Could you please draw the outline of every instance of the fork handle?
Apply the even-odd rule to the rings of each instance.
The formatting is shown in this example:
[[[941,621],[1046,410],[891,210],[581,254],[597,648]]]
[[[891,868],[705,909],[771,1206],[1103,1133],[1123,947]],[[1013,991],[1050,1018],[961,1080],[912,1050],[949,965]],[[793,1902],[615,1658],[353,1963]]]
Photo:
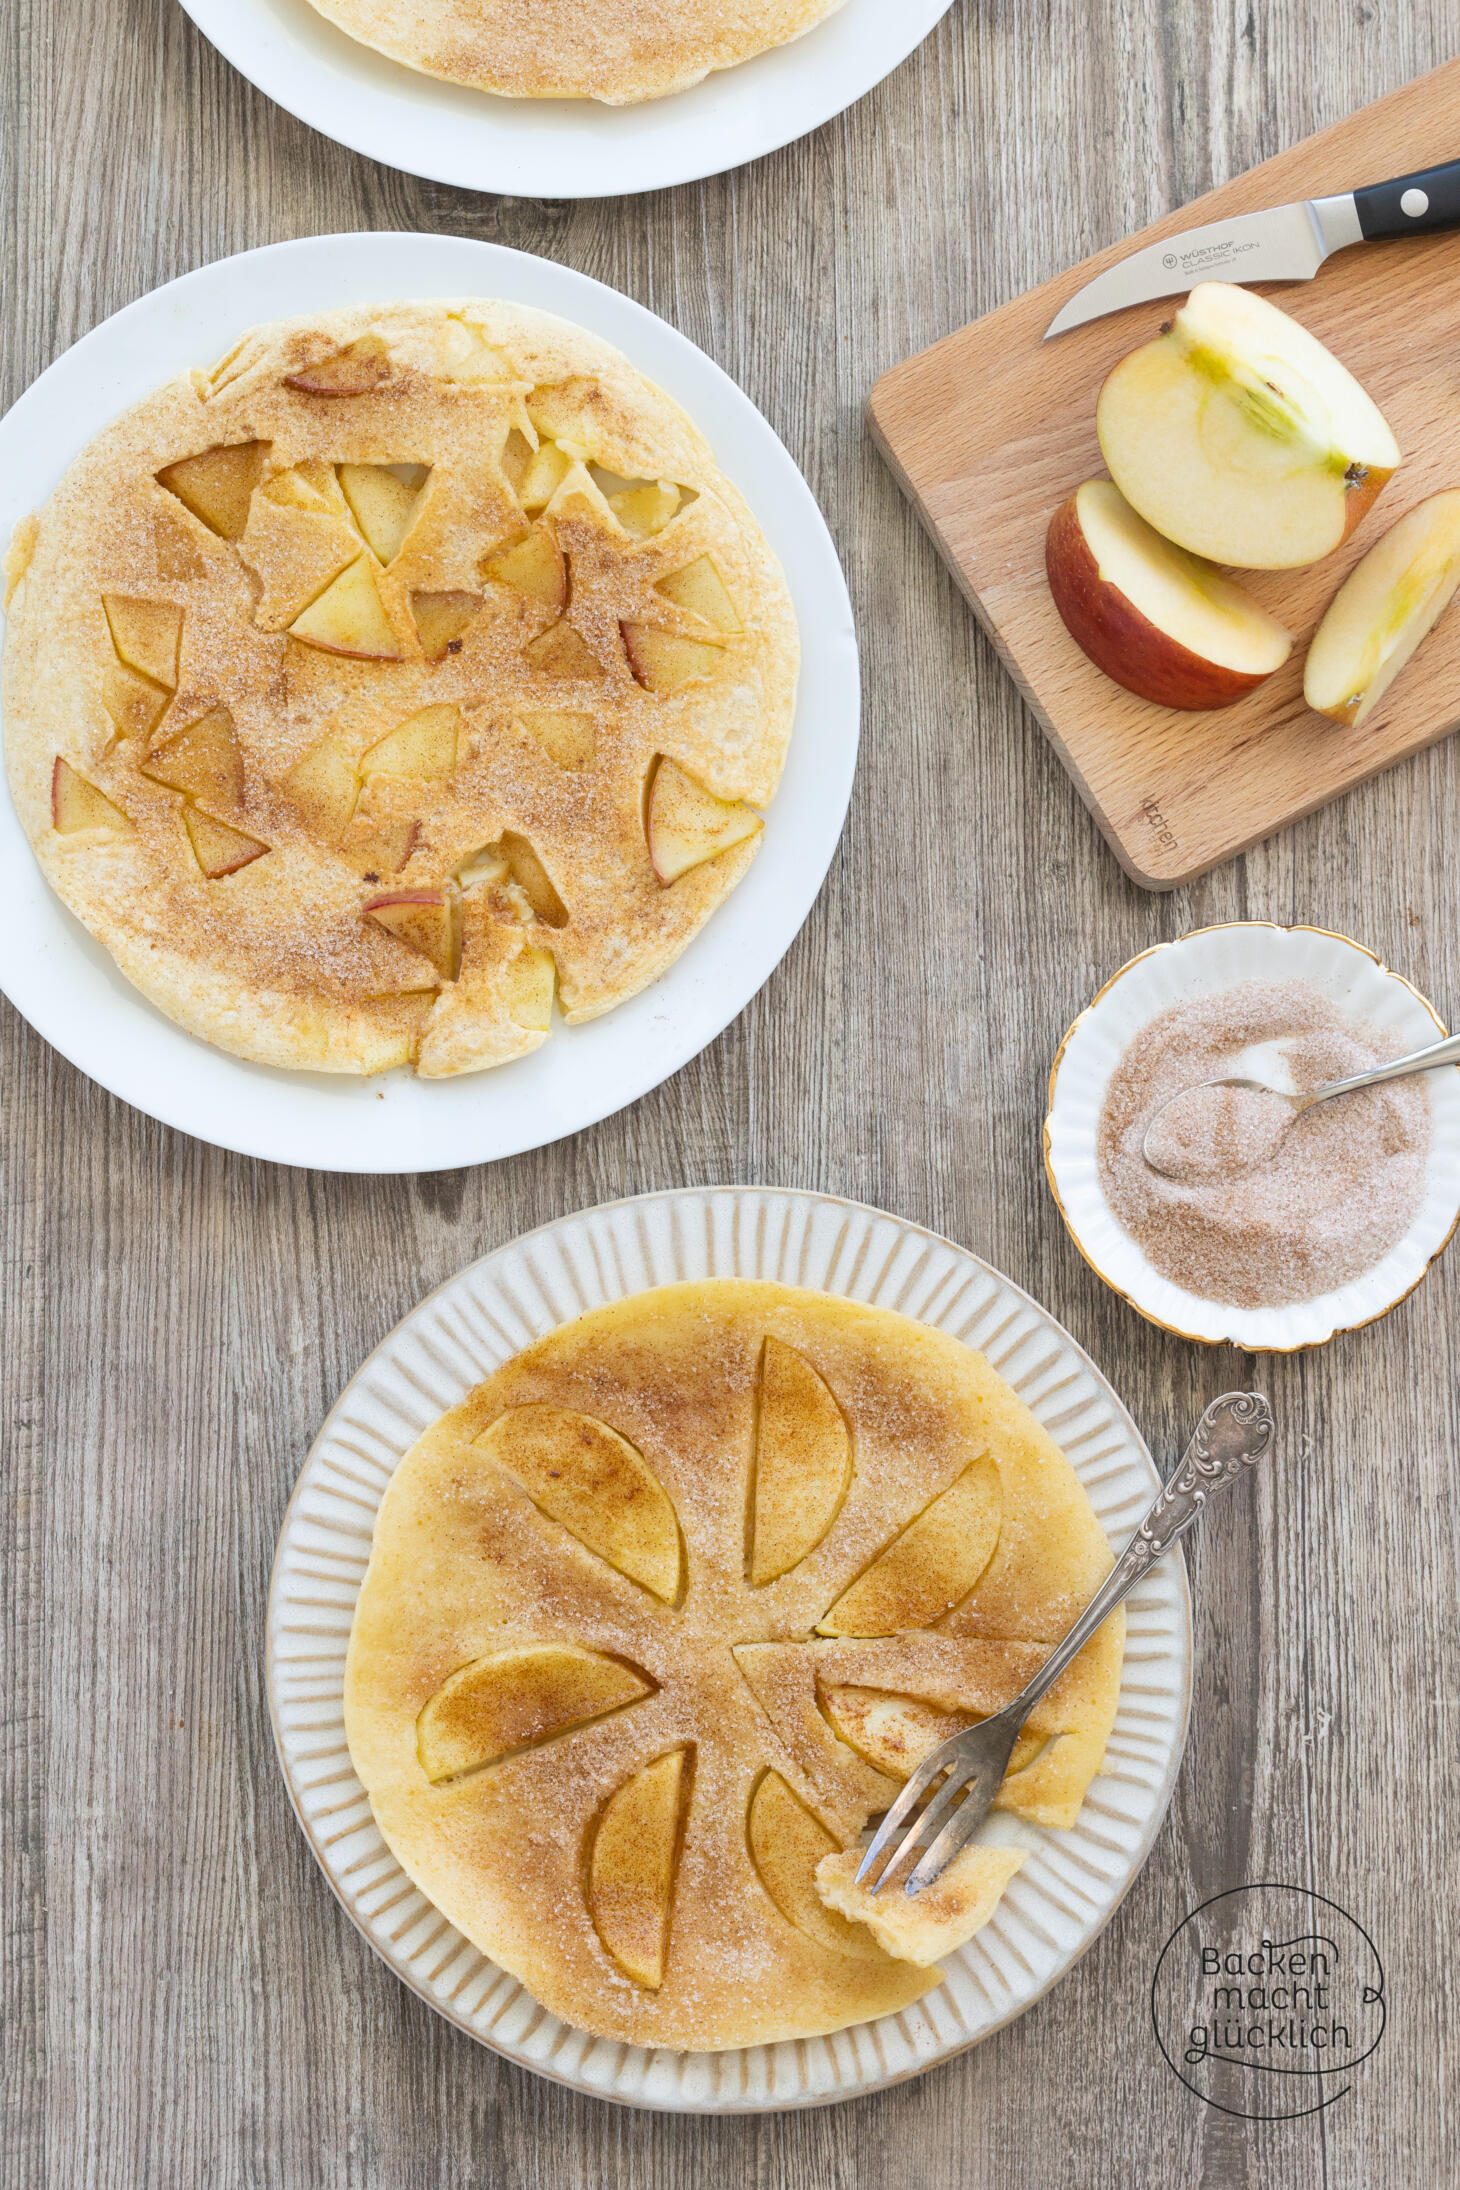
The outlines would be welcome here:
[[[1324,1085],[1308,1098],[1305,1107],[1334,1095],[1380,1085],[1442,1066],[1460,1064],[1460,1034],[1429,1045],[1382,1065]]]
[[[1228,1486],[1269,1451],[1275,1428],[1268,1400],[1258,1393],[1226,1393],[1209,1404],[1202,1416],[1183,1460],[1164,1485],[1107,1579],[1016,1701],[1021,1718],[1045,1694],[1112,1611],[1146,1573],[1197,1522],[1212,1495]]]

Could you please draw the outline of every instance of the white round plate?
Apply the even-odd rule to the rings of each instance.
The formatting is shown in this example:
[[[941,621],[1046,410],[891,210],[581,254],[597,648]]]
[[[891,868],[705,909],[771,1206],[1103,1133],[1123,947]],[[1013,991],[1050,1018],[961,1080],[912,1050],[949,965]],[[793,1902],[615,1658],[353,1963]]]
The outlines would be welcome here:
[[[195,24],[233,65],[271,99],[320,132],[380,162],[445,184],[530,198],[590,199],[671,187],[746,164],[816,129],[862,97],[902,62],[942,19],[953,0],[852,0],[802,38],[666,99],[613,109],[592,101],[514,100],[465,89],[412,71],[349,38],[302,0],[182,0]]]
[[[485,1257],[435,1292],[376,1349],[336,1403],[311,1451],[283,1521],[267,1614],[267,1683],[276,1741],[295,1810],[327,1878],[359,1930],[398,1976],[458,2027],[521,2065],[601,2098],[676,2111],[751,2112],[815,2104],[864,2094],[940,2063],[1017,2017],[1067,1971],[1099,1933],[1139,1872],[1164,1817],[1185,1740],[1191,1673],[1190,1593],[1179,1554],[1154,1567],[1128,1600],[1128,1635],[1119,1706],[1105,1761],[1072,1831],[1051,1832],[1000,1819],[997,1835],[1030,1850],[990,1924],[947,1964],[947,1981],[911,2009],[825,2037],[722,2053],[681,2054],[597,2040],[562,2023],[469,1944],[415,1888],[382,1841],[349,1757],[342,1715],[347,1642],[379,1504],[394,1469],[424,1428],[516,1352],[570,1318],[650,1286],[709,1278],[769,1279],[866,1301],[913,1316],[979,1349],[1060,1442],[1117,1547],[1134,1531],[1159,1482],[1145,1444],[1110,1385],[1065,1331],[1017,1286],[966,1251],[906,1221],[831,1196],[733,1186],[644,1196],[563,1218]]]
[[[0,795],[0,988],[40,1033],[93,1080],[160,1121],[246,1155],[338,1172],[418,1173],[504,1158],[580,1130],[645,1095],[702,1050],[740,1013],[777,966],[811,909],[839,839],[853,782],[859,723],[859,667],[851,607],[835,548],[808,486],[766,420],[715,363],[665,322],[624,296],[564,266],[482,242],[417,234],[355,234],[277,244],[198,269],[122,309],[53,363],[0,423],[0,547],[25,514],[40,507],[81,448],[113,418],[177,372],[215,360],[249,325],[317,310],[395,299],[492,296],[558,313],[613,343],[690,413],[743,493],[783,565],[801,628],[802,671],[794,735],[758,857],[726,903],[660,981],[598,1021],[554,1030],[533,1055],[482,1075],[428,1082],[402,1071],[369,1079],[282,1071],[241,1062],[183,1032],[141,998],[45,883],[7,795]]]
[[[1312,1347],[1381,1317],[1407,1297],[1448,1241],[1460,1217],[1460,1071],[1428,1074],[1433,1131],[1421,1205],[1406,1234],[1376,1266],[1345,1285],[1310,1301],[1252,1310],[1208,1300],[1174,1283],[1155,1267],[1110,1209],[1100,1182],[1097,1148],[1100,1119],[1111,1078],[1131,1042],[1162,1012],[1192,997],[1214,994],[1250,980],[1311,983],[1354,1020],[1392,1033],[1398,1054],[1443,1037],[1446,1031],[1433,1007],[1406,981],[1354,940],[1312,927],[1241,921],[1199,930],[1142,954],[1117,972],[1067,1032],[1052,1067],[1044,1141],[1046,1172],[1051,1191],[1078,1248],[1099,1276],[1147,1319],[1179,1337],[1251,1351],[1286,1352]]]

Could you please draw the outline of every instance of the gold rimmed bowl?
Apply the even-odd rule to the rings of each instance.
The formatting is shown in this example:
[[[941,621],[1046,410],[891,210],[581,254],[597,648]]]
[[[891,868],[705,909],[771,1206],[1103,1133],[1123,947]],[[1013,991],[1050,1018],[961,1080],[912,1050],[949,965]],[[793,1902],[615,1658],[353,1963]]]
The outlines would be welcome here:
[[[1386,1315],[1415,1288],[1460,1222],[1460,1070],[1452,1068],[1426,1075],[1431,1105],[1431,1138],[1420,1204],[1408,1228],[1377,1264],[1344,1284],[1309,1300],[1255,1308],[1209,1299],[1178,1284],[1157,1269],[1111,1208],[1101,1184],[1098,1156],[1099,1123],[1113,1075],[1130,1045],[1163,1011],[1253,981],[1309,984],[1323,992],[1348,1019],[1392,1036],[1396,1052],[1433,1041],[1448,1032],[1435,1009],[1420,992],[1355,940],[1319,928],[1236,921],[1199,930],[1141,954],[1115,973],[1067,1031],[1052,1062],[1043,1156],[1050,1190],[1078,1249],[1098,1275],[1140,1314],[1175,1336],[1252,1351],[1287,1352],[1317,1346]]]

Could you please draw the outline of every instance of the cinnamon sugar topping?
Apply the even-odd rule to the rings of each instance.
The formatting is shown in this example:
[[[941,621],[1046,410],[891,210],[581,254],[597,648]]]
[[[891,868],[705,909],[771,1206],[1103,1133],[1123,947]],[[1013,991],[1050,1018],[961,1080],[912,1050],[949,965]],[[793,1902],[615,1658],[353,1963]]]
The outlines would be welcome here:
[[[1354,1023],[1310,983],[1248,983],[1168,1009],[1132,1042],[1111,1081],[1098,1131],[1100,1180],[1109,1206],[1162,1274],[1192,1294],[1252,1309],[1312,1300],[1376,1266],[1408,1229],[1421,1202],[1430,1136],[1430,1097],[1423,1077],[1346,1095],[1297,1115],[1273,1095],[1204,1086],[1222,1077],[1247,1075],[1300,1095],[1395,1057],[1407,1046],[1386,1030]],[[1159,1110],[1152,1146],[1159,1171],[1143,1155],[1144,1136]]]

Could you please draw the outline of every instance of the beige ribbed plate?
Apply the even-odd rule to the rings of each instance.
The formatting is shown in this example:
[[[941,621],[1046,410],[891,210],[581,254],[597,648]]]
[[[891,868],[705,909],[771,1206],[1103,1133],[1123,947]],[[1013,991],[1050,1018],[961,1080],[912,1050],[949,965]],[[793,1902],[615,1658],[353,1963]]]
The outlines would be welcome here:
[[[514,1353],[574,1315],[654,1285],[716,1277],[776,1280],[852,1297],[913,1316],[979,1349],[1064,1447],[1105,1531],[1118,1544],[1135,1528],[1157,1485],[1156,1470],[1135,1426],[1106,1380],[1058,1324],[1011,1282],[967,1252],[903,1220],[828,1196],[761,1188],[719,1188],[652,1195],[568,1216],[485,1257],[429,1296],[372,1354],[332,1410],[308,1458],[283,1523],[269,1602],[267,1680],[278,1750],[298,1817],[331,1885],[370,1944],[405,1982],[461,2029],[522,2065],[601,2098],[677,2111],[747,2112],[812,2104],[861,2095],[942,2062],[1017,2016],[1068,1970],[1101,1930],[1140,1870],[1164,1815],[1184,1744],[1190,1689],[1190,1598],[1179,1553],[1152,1571],[1130,1598],[1120,1703],[1106,1761],[1071,1832],[1042,1831],[1010,1820],[1007,1834],[1031,1851],[991,1923],[947,1965],[947,1982],[908,2011],[826,2037],[718,2054],[678,2054],[597,2040],[562,2023],[467,1942],[414,1887],[381,1841],[348,1755],[343,1722],[343,1675],[348,1636],[379,1502],[393,1469],[423,1429]]]

